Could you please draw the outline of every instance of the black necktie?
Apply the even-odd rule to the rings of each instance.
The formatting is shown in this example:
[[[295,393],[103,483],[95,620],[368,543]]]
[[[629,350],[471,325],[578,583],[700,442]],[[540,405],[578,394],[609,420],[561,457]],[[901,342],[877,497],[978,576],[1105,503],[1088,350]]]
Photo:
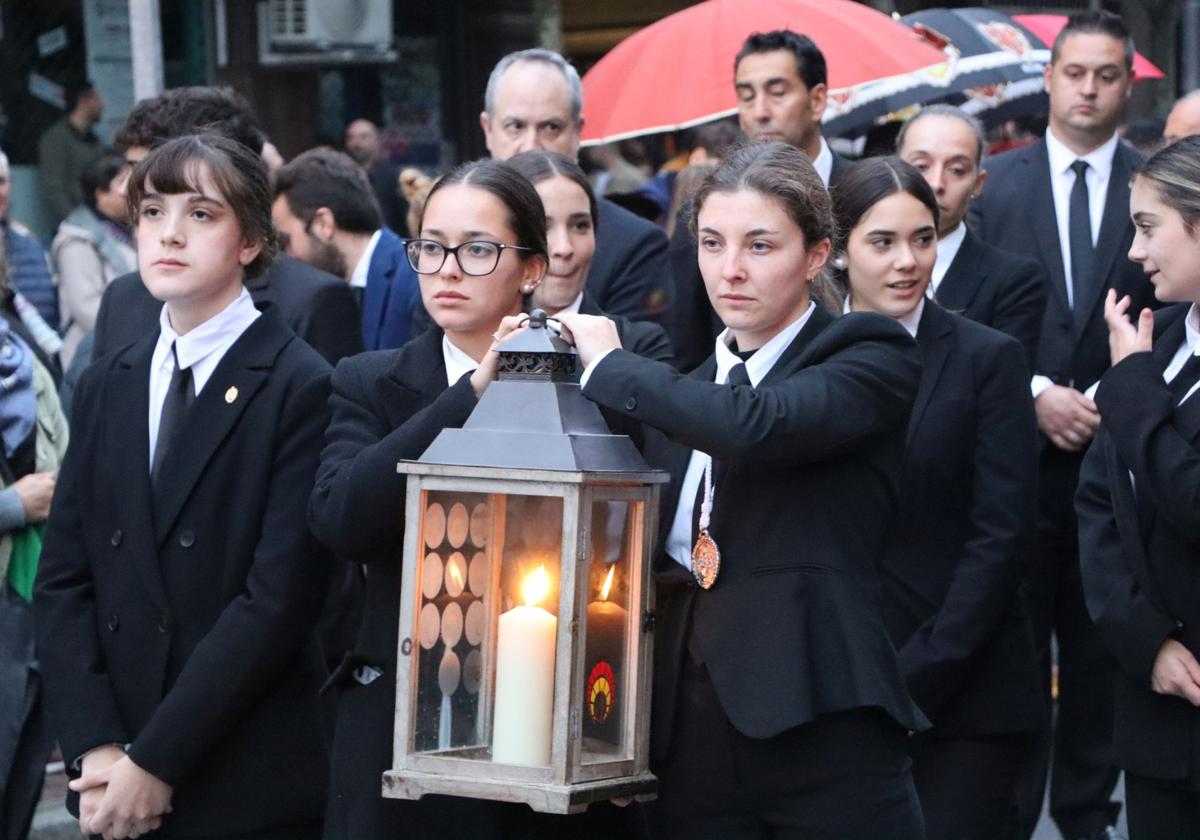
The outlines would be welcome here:
[[[1071,285],[1074,319],[1077,326],[1087,319],[1087,303],[1090,299],[1089,293],[1096,281],[1094,265],[1095,259],[1091,223],[1090,201],[1086,178],[1088,163],[1077,159],[1070,167],[1075,173],[1075,180],[1069,196],[1069,244],[1071,264]]]
[[[167,453],[176,442],[187,411],[194,401],[196,396],[192,372],[190,368],[180,368],[175,344],[172,344],[172,351],[175,367],[166,393],[163,400],[151,474],[152,482],[157,484],[163,463]]]
[[[361,286],[351,285],[350,288],[357,307],[361,314],[363,306],[364,287]]]
[[[1200,356],[1191,353],[1186,362],[1169,384],[1169,388],[1176,404],[1183,400],[1192,387],[1200,380]]]

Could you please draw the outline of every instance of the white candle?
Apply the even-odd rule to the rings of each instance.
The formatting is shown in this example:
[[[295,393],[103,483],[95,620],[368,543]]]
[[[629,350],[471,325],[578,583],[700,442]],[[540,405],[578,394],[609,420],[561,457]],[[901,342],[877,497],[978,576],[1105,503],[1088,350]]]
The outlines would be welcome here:
[[[496,668],[495,706],[492,750],[493,760],[500,763],[534,766],[547,766],[550,760],[554,694],[555,657],[557,620],[555,616],[534,604],[544,599],[550,587],[544,568],[539,568],[522,583],[525,605],[513,608],[499,617]]]

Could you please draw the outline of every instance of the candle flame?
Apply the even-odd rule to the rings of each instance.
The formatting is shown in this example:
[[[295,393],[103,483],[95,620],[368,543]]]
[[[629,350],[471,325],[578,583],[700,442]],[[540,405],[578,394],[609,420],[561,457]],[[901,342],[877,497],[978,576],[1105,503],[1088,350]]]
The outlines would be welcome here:
[[[544,566],[540,566],[524,578],[521,585],[521,592],[524,603],[528,606],[533,606],[546,599],[550,591],[550,581]]]
[[[614,579],[615,565],[609,567],[610,568],[600,590],[599,597],[601,601],[608,601],[610,590]]]

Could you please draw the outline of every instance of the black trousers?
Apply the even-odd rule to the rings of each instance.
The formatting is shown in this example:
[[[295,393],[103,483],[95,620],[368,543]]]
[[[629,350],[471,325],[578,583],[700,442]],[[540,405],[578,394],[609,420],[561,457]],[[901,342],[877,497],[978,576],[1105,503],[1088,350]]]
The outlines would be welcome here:
[[[1120,774],[1112,752],[1113,699],[1113,663],[1092,624],[1084,599],[1078,551],[1078,525],[1073,506],[1080,457],[1051,447],[1041,458],[1040,512],[1035,559],[1029,579],[1027,593],[1044,682],[1047,703],[1043,723],[1022,773],[1017,802],[1018,829],[1021,837],[1031,837],[1039,817],[1049,775],[1051,816],[1065,838],[1085,837],[1116,823],[1121,807],[1111,799]],[[1058,645],[1058,686],[1057,715],[1051,701],[1051,635]]]
[[[1023,733],[965,737],[941,737],[917,736],[909,739],[909,751],[913,764],[913,778],[923,813],[927,840],[1007,840],[1011,837],[1010,810],[1020,770],[1031,742],[1030,736]]]
[[[732,726],[721,707],[705,668],[689,660],[685,671],[675,723],[674,746],[667,761],[659,768],[659,797],[655,808],[658,837],[693,840],[919,840],[924,836],[920,808],[912,782],[911,765],[905,749],[906,734],[879,710],[858,709],[825,716],[766,740],[745,737]]]
[[[1126,773],[1125,784],[1128,823],[1130,840],[1200,840],[1200,792],[1188,786]]]

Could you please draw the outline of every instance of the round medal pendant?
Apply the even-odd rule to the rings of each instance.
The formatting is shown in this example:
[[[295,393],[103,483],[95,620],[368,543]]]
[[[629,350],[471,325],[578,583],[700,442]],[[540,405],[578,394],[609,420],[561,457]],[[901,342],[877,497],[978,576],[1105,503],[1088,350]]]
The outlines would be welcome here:
[[[691,555],[692,571],[699,586],[707,590],[713,586],[720,570],[720,553],[717,545],[709,534],[707,529],[702,529],[698,536]]]

